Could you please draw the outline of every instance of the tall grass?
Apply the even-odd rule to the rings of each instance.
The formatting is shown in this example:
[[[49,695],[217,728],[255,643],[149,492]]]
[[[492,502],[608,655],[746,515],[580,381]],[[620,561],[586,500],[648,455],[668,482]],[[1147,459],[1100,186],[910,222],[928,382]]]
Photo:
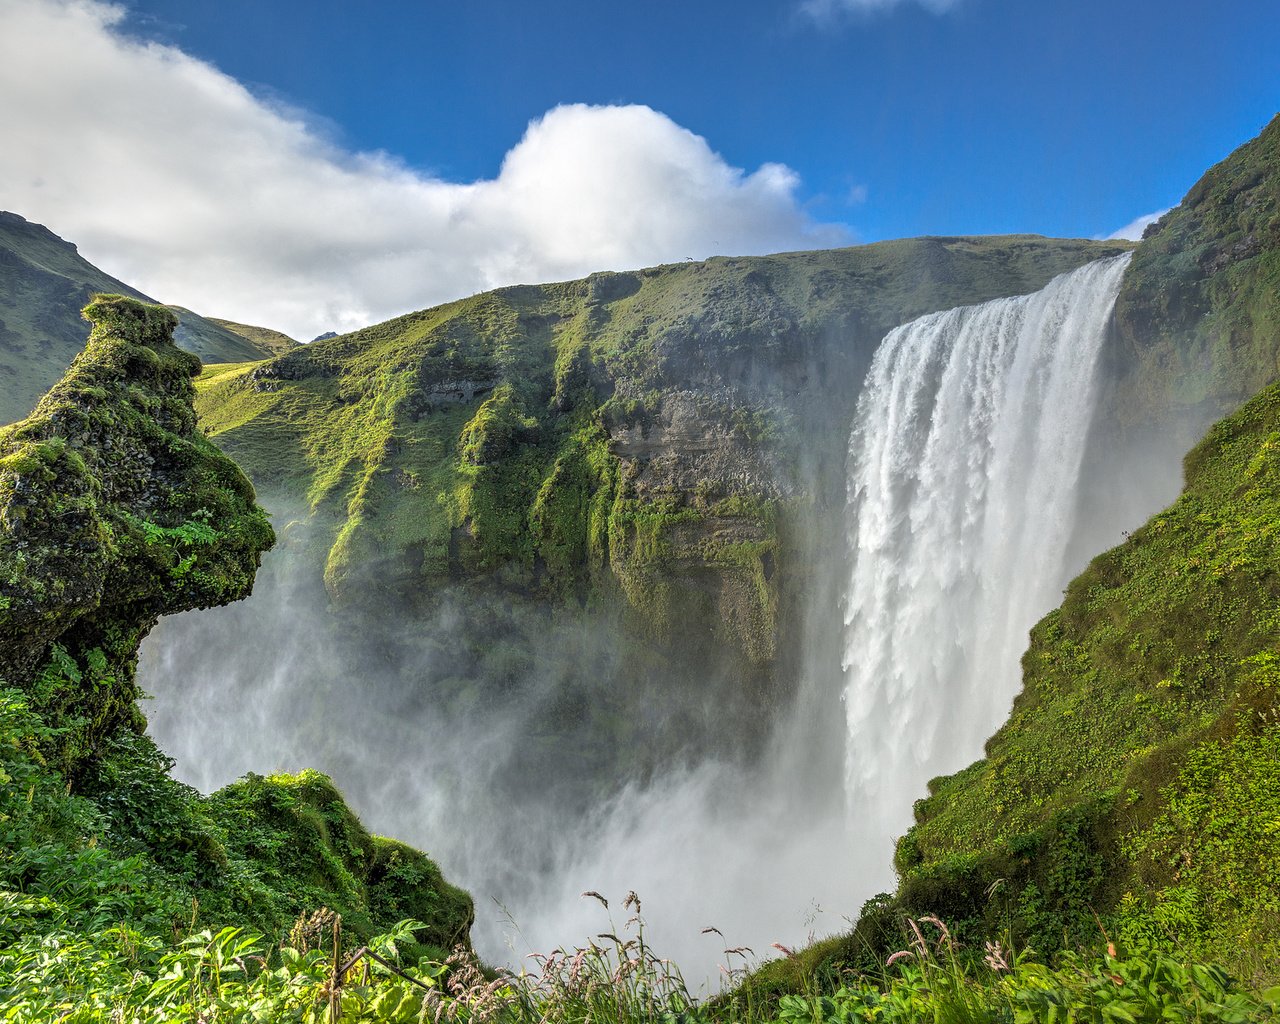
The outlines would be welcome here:
[[[1053,968],[991,941],[981,950],[961,950],[941,919],[905,920],[906,943],[875,976],[849,974],[821,986],[814,978],[795,993],[767,999],[742,982],[743,968],[725,969],[729,980],[719,997],[701,1002],[690,993],[678,966],[657,954],[647,942],[639,897],[630,892],[623,904],[627,921],[577,947],[533,955],[524,971],[489,970],[461,946],[442,962],[424,959],[408,964],[402,955],[419,924],[407,920],[363,946],[349,948],[338,915],[324,909],[302,917],[279,947],[236,929],[197,933],[169,942],[119,925],[88,936],[42,929],[39,921],[48,901],[0,893],[0,925],[27,924],[20,938],[0,947],[0,1021],[16,1024],[86,1024],[107,1021],[129,1024],[291,1022],[301,1024],[901,1024],[1169,1024],[1203,1022],[1250,1024],[1280,1019],[1280,988],[1252,994],[1214,965],[1187,963],[1157,951],[1124,958],[1112,947],[1094,954],[1067,955]],[[745,961],[748,951],[740,947],[724,951]]]

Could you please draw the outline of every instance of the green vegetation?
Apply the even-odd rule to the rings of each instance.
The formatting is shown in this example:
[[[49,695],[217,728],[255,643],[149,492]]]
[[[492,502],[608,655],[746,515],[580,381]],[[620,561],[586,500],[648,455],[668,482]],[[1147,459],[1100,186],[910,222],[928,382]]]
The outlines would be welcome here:
[[[322,775],[248,777],[207,798],[170,778],[171,763],[144,734],[134,673],[139,643],[162,614],[225,603],[246,596],[272,533],[247,478],[196,429],[192,382],[200,361],[171,342],[176,319],[169,310],[119,295],[98,295],[84,310],[93,327],[86,349],[28,419],[0,430],[0,1002],[6,1020],[62,1020],[69,1009],[91,1020],[139,989],[148,965],[159,970],[148,992],[185,993],[192,951],[214,941],[208,930],[253,928],[279,937],[300,914],[326,905],[342,915],[352,936],[369,939],[398,920],[414,922],[400,942],[416,955],[438,956],[467,939],[473,913],[469,897],[446,883],[426,856],[392,840],[369,836]],[[237,955],[247,955],[248,945],[236,938]]]
[[[254,325],[248,325],[209,316],[208,321],[249,341],[265,358],[283,354],[299,346],[300,342],[279,331]]]
[[[1221,1022],[1225,1024],[1257,1024],[1280,1017],[1280,988],[1253,995],[1217,966],[1175,959],[1164,954],[1073,956],[1054,968],[989,942],[980,960],[960,956],[941,922],[914,922],[912,943],[872,975],[847,974],[775,1000],[757,998],[751,988],[736,988],[704,1003],[691,996],[676,966],[645,944],[643,922],[598,935],[603,942],[535,957],[531,971],[489,973],[463,948],[442,959],[416,954],[413,940],[421,925],[409,919],[370,940],[351,939],[340,916],[326,909],[299,918],[286,941],[276,946],[240,929],[206,930],[169,943],[119,924],[90,934],[69,931],[39,937],[21,933],[0,949],[0,1009],[6,1020],[88,1022],[110,1018],[153,1022],[204,1021],[208,1024],[257,1021],[342,1022],[346,1024],[413,1024],[426,1020],[502,1024],[666,1024],[916,1024],[925,1020],[980,1024]],[[33,922],[50,909],[53,900],[10,899],[0,903],[0,934]],[[746,950],[729,949],[725,959],[747,956]]]

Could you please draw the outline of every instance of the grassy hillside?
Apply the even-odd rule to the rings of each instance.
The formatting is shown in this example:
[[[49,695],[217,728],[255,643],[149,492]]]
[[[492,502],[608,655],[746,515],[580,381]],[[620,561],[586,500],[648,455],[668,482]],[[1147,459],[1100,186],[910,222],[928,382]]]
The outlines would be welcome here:
[[[294,348],[298,347],[301,343],[281,332],[266,328],[210,317],[210,322],[248,340],[266,357],[284,354]]]
[[[917,824],[898,845],[904,907],[994,929],[1005,928],[1039,948],[1097,940],[1094,912],[1107,914],[1118,937],[1137,927],[1164,929],[1191,955],[1214,957],[1257,979],[1280,979],[1277,829],[1280,825],[1280,608],[1280,386],[1273,386],[1217,426],[1187,458],[1187,488],[1179,500],[1094,563],[1069,588],[1063,606],[1036,626],[1024,662],[1024,688],[1007,723],[987,744],[987,757],[956,776],[932,782],[929,796],[916,805]],[[999,878],[1005,881],[989,899],[986,892]]]
[[[233,330],[215,319],[203,317],[181,306],[168,306],[178,318],[178,325],[174,333],[175,342],[179,347],[196,355],[204,362],[217,363],[232,360],[259,360],[272,357],[283,350],[277,339],[269,337],[278,333],[255,328],[248,330],[261,331],[268,340],[264,343],[239,331]]]
[[[59,379],[83,345],[87,329],[79,312],[96,292],[124,294],[150,302],[145,295],[100,271],[81,257],[73,244],[66,242],[41,225],[31,223],[16,214],[0,211],[0,423],[8,423],[29,413],[41,395]],[[175,334],[179,346],[209,362],[262,358],[275,350],[259,348],[255,343],[187,310],[177,310],[180,322]]]

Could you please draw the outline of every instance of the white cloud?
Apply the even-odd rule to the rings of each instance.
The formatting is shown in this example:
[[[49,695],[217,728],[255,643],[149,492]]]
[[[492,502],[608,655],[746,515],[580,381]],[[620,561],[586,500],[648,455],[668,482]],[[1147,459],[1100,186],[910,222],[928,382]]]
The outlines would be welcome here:
[[[345,152],[329,143],[296,112],[267,104],[227,75],[171,46],[131,39],[119,31],[123,10],[91,0],[0,0],[0,204],[80,244],[82,253],[105,270],[159,298],[215,315],[273,326],[306,338],[326,329],[350,329],[388,316],[503,284],[541,281],[722,253],[747,254],[852,242],[847,227],[814,222],[797,203],[798,176],[782,164],[766,164],[750,173],[731,166],[701,138],[648,107],[560,106],[531,123],[493,179],[461,184],[425,177],[384,154]]]
[[[800,10],[822,24],[829,23],[839,16],[845,14],[865,15],[889,10],[907,3],[915,3],[933,13],[940,14],[957,6],[961,0],[802,0]]]
[[[1140,240],[1145,229],[1151,224],[1157,221],[1172,209],[1166,208],[1152,213],[1142,215],[1123,227],[1104,237],[1109,240],[1119,239]]]

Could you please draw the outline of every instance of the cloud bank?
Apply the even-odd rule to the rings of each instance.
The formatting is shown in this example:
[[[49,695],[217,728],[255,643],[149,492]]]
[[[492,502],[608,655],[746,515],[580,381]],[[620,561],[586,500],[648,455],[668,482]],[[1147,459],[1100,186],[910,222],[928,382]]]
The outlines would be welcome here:
[[[258,99],[234,79],[171,46],[132,39],[123,32],[124,10],[92,0],[0,0],[0,205],[75,241],[90,261],[158,298],[214,315],[275,327],[306,339],[327,329],[345,330],[487,288],[722,254],[749,254],[846,244],[854,240],[845,226],[814,222],[797,200],[798,176],[784,165],[769,163],[750,173],[730,165],[699,136],[646,106],[559,106],[533,121],[492,179],[460,184],[424,176],[383,153],[349,153],[331,144],[299,114]]]

